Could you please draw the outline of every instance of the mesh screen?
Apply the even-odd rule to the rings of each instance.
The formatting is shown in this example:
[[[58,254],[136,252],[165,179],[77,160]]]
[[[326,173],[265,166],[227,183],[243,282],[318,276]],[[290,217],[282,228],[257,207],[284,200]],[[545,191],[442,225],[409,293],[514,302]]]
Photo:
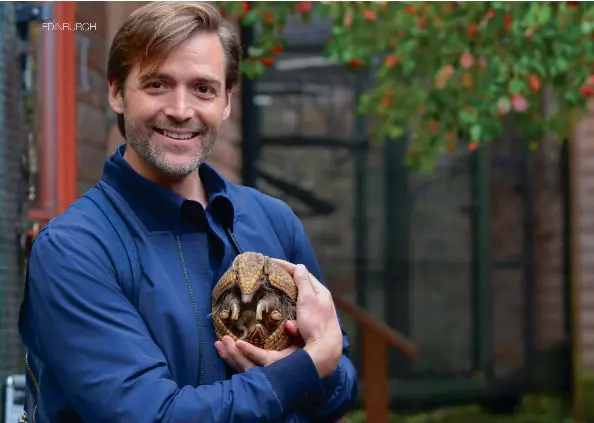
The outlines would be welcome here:
[[[22,297],[22,268],[20,259],[19,234],[22,218],[24,186],[21,159],[25,143],[22,111],[21,78],[18,53],[19,41],[15,21],[15,7],[11,2],[0,3],[0,381],[4,381],[7,375],[23,372],[23,357],[17,325],[19,308]]]

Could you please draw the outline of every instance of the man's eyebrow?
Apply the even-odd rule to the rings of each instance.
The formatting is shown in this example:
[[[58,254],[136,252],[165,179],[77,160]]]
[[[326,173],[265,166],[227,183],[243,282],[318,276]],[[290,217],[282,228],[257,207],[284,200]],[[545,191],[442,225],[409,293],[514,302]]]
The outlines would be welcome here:
[[[142,84],[156,79],[169,80],[175,79],[169,75],[163,73],[155,72],[157,73],[152,73],[141,75],[139,78]],[[216,79],[207,77],[197,77],[192,80],[197,83],[204,83],[219,86],[221,85],[221,82]]]

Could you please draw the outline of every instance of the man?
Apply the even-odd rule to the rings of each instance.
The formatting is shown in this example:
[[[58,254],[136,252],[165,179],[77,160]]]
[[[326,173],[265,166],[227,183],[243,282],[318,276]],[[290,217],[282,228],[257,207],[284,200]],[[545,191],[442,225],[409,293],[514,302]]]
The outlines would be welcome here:
[[[127,143],[106,161],[103,176],[94,188],[46,226],[36,239],[29,260],[26,294],[21,310],[20,329],[27,353],[27,419],[34,422],[168,423],[238,423],[291,421],[308,422],[337,421],[352,405],[356,392],[356,374],[346,352],[349,343],[339,324],[329,291],[320,283],[321,273],[302,225],[285,203],[225,180],[205,162],[216,141],[221,122],[229,116],[232,95],[238,79],[240,44],[214,7],[200,2],[159,2],[143,6],[129,17],[113,40],[108,63],[109,99]],[[228,338],[217,342],[210,317],[211,289],[241,250],[260,252],[275,259],[293,275],[299,288],[296,322],[287,323],[287,329],[303,339],[304,347],[271,353]]]

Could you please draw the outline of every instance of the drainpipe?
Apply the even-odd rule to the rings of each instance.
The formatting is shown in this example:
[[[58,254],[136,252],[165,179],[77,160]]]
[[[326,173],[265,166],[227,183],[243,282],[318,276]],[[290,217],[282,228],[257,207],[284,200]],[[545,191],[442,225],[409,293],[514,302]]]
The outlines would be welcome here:
[[[77,199],[77,112],[76,83],[77,79],[76,70],[76,46],[75,31],[62,30],[64,31],[55,31],[55,58],[54,58],[56,89],[54,98],[56,114],[55,118],[57,145],[56,152],[57,204],[56,214],[62,212]],[[76,21],[76,2],[55,2],[54,7],[54,18],[56,22],[68,22],[73,28]]]

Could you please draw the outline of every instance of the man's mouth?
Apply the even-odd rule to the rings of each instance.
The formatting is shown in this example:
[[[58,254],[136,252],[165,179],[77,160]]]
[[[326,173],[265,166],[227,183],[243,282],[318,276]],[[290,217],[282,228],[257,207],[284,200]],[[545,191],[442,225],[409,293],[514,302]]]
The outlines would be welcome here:
[[[156,132],[160,133],[160,134],[172,139],[177,140],[188,140],[195,137],[199,134],[198,132],[190,133],[178,133],[160,129],[158,128],[154,128]]]

